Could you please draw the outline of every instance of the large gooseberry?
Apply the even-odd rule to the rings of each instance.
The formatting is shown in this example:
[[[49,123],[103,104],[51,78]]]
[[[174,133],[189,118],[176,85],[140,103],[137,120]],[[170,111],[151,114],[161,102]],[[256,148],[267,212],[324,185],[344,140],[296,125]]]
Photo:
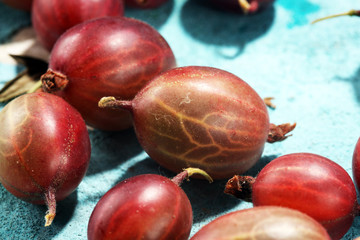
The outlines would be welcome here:
[[[266,165],[259,173],[255,179],[249,176],[235,176],[229,180],[226,186],[225,192],[243,198],[242,193],[248,193],[252,196],[245,196],[244,199],[252,198],[253,206],[260,206],[271,205],[287,207],[298,210],[307,214],[322,224],[327,230],[332,239],[339,239],[348,231],[351,226],[358,209],[357,199],[355,187],[350,176],[341,166],[327,158],[315,154],[307,153],[294,153],[279,157]]]
[[[51,50],[56,41],[60,36],[64,32],[71,27],[88,20],[108,16],[123,16],[124,12],[124,7],[123,0],[34,0],[32,8],[32,24],[39,40],[48,50]]]
[[[163,176],[155,174],[144,174],[129,178],[119,183],[105,194],[99,201],[95,207],[91,215],[88,226],[88,240],[95,240],[116,239],[129,240],[138,239],[149,240],[187,240],[189,236],[192,225],[192,208],[189,200],[185,193],[179,186],[184,179],[189,177],[193,174],[201,174],[211,181],[211,177],[201,170],[197,169],[189,168],[180,173],[171,180]]]
[[[46,92],[51,92],[62,97],[70,103],[80,112],[87,123],[93,127],[104,130],[122,130],[132,126],[131,115],[126,111],[111,111],[107,109],[100,109],[97,104],[101,97],[111,95],[117,96],[124,99],[131,100],[142,87],[151,79],[163,71],[175,67],[175,57],[167,42],[156,30],[146,23],[135,19],[124,17],[106,17],[85,22],[75,26],[62,35],[52,50],[49,65],[49,70],[42,77],[43,87]]]
[[[99,106],[107,108],[127,108],[132,112],[135,129],[140,143],[150,157],[169,170],[178,172],[187,167],[196,167],[204,170],[217,179],[229,177],[238,172],[245,172],[257,162],[263,151],[264,145],[268,138],[270,129],[268,113],[265,103],[254,90],[244,81],[229,72],[215,68],[198,66],[186,66],[172,69],[158,76],[139,92],[134,99],[129,101],[117,100],[113,97],[105,97],[99,102]]]
[[[0,1],[9,6],[18,9],[28,11],[32,10],[31,9],[32,4],[33,0],[0,0]]]
[[[25,201],[36,204],[47,204],[48,210],[46,217],[46,226],[50,225],[56,213],[56,201],[62,200],[73,192],[82,180],[88,167],[90,156],[90,141],[86,126],[80,114],[69,104],[59,97],[46,93],[29,93],[21,96],[13,100],[4,107],[0,113],[0,181],[7,190],[15,196]]]
[[[324,227],[312,218],[305,214],[299,211],[283,207],[269,206],[264,206],[262,207],[256,207],[248,209],[240,210],[220,216],[203,227],[190,239],[193,240],[211,240],[234,239],[273,240],[330,240],[330,238]]]

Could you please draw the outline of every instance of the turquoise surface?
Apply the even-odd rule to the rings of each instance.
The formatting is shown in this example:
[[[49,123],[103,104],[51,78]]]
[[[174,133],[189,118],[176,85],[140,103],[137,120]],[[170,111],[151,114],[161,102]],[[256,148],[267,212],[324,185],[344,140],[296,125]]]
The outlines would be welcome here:
[[[334,0],[277,0],[272,8],[252,16],[244,16],[215,10],[206,6],[205,1],[174,0],[155,10],[141,10],[127,9],[125,15],[143,20],[155,27],[164,37],[172,48],[177,59],[178,66],[199,65],[216,67],[234,73],[250,84],[263,97],[274,97],[275,110],[268,109],[271,122],[277,124],[288,122],[298,124],[291,137],[280,143],[266,144],[263,156],[257,165],[247,173],[254,176],[267,163],[277,157],[288,153],[309,152],[322,155],[338,163],[351,175],[351,162],[355,144],[360,136],[360,17],[344,17],[310,25],[311,21],[319,17],[360,8],[359,2],[351,0],[338,1]],[[16,198],[0,186],[0,239],[34,239],[81,240],[86,239],[87,223],[93,208],[102,195],[117,183],[129,177],[144,173],[154,173],[171,177],[175,174],[160,167],[144,153],[137,141],[132,129],[117,133],[113,132],[89,131],[93,148],[90,167],[83,181],[75,192],[66,199],[58,203],[57,215],[51,227],[43,227],[46,207],[29,204]],[[205,181],[193,179],[181,185],[193,205],[194,219],[192,235],[201,227],[213,219],[227,212],[252,207],[250,203],[243,202],[223,193],[225,181],[219,181],[209,184]],[[30,24],[30,14],[9,8],[0,3],[0,43],[4,43],[21,28]],[[7,64],[0,64],[0,86],[17,73],[19,67]],[[353,226],[343,239],[350,240],[360,235],[360,221],[357,217]]]

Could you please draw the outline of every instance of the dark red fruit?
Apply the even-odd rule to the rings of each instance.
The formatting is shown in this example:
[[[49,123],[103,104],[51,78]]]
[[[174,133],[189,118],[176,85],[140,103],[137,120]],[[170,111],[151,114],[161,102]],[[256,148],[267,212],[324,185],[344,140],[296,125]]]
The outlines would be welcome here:
[[[76,110],[61,98],[47,93],[31,93],[19,97],[13,100],[4,107],[0,113],[0,181],[5,188],[16,197],[34,204],[47,204],[49,209],[46,218],[46,226],[50,225],[55,215],[56,202],[63,199],[72,193],[82,180],[88,167],[90,156],[90,139],[84,121]]]
[[[313,21],[312,23],[314,23],[325,20],[338,17],[345,16],[358,16],[359,18],[360,14],[360,10],[354,10],[354,9],[347,12],[338,14],[336,14],[320,18]]]
[[[170,70],[158,76],[139,92],[132,101],[121,101],[111,97],[102,99],[98,106],[110,108],[126,108],[132,111],[134,123],[139,142],[152,159],[171,171],[178,172],[187,167],[195,167],[203,169],[216,179],[229,177],[239,172],[244,172],[254,165],[260,157],[269,134],[269,119],[267,109],[264,102],[254,90],[246,83],[235,75],[219,69],[209,67],[189,66]]]
[[[307,214],[311,217],[320,222],[327,230],[332,239],[339,239],[349,230],[356,215],[358,206],[355,187],[349,174],[338,164],[324,157],[318,155],[307,153],[295,153],[282,156],[272,161],[261,170],[255,179],[248,177],[236,176],[228,181],[225,192],[237,195],[236,190],[242,192],[243,189],[250,189],[244,185],[250,182],[250,188],[252,185],[252,201],[255,206],[273,205],[287,207],[298,210]],[[231,191],[235,189],[235,193]]]
[[[215,6],[221,9],[224,9],[236,12],[240,11],[246,14],[252,14],[257,12],[262,9],[267,7],[272,4],[273,4],[274,0],[210,0],[210,3]]]
[[[148,9],[152,8],[156,8],[160,6],[169,0],[125,0],[125,5],[130,7],[139,8]]]
[[[123,99],[131,100],[142,87],[151,79],[163,71],[175,67],[175,59],[172,51],[163,37],[151,26],[141,21],[124,17],[109,17],[87,21],[72,28],[62,35],[52,50],[48,72],[42,76],[44,91],[51,92],[62,97],[74,106],[82,115],[87,123],[96,128],[106,130],[124,130],[132,125],[131,117],[128,111],[114,111],[98,108],[98,102],[101,97],[111,95],[117,96]]]
[[[185,179],[195,173],[199,173],[210,180],[212,179],[204,172],[198,169],[187,169],[171,180],[165,177],[154,174],[145,174],[132,177],[121,182],[107,192],[99,201],[93,211],[90,218],[88,228],[88,240],[114,239],[131,240],[137,239],[150,240],[184,240],[188,239],[192,225],[192,208],[190,202],[185,193],[178,185]]]
[[[360,185],[360,137],[357,142],[353,153],[352,166],[352,171],[353,177],[355,184],[356,188],[359,189]]]
[[[7,5],[17,9],[28,11],[30,11],[33,0],[0,0],[2,2]]]
[[[51,50],[56,41],[60,36],[64,32],[71,27],[88,20],[108,16],[123,16],[124,12],[124,5],[123,0],[34,0],[32,8],[32,24],[39,40],[48,50]]]
[[[232,212],[219,217],[203,227],[190,240],[209,240],[232,239],[274,240],[331,240],[325,229],[315,220],[303,213],[292,209],[272,206],[258,207]]]

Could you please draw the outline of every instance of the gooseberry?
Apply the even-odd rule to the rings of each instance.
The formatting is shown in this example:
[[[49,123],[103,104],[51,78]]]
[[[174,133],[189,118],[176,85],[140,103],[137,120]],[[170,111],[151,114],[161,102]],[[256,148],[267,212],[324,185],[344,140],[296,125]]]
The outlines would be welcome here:
[[[108,16],[124,16],[124,5],[123,0],[34,0],[32,8],[32,25],[41,44],[49,50],[51,50],[57,39],[68,29],[78,24],[91,19]]]
[[[0,113],[0,180],[3,186],[11,193],[22,200],[35,204],[46,204],[48,208],[45,226],[50,225],[56,214],[56,201],[60,201],[72,193],[77,187],[83,178],[89,165],[90,153],[90,141],[85,123],[80,114],[69,104],[59,97],[46,93],[39,92],[26,94],[14,99],[3,108]]]
[[[340,239],[350,228],[357,213],[358,209],[357,199],[355,187],[351,178],[347,172],[339,165],[331,160],[319,155],[308,153],[294,153],[279,157],[267,164],[259,173],[255,178],[248,176],[235,176],[228,181],[226,185],[225,192],[244,199],[252,199],[254,206],[261,206],[270,205],[286,207],[298,210],[308,215],[321,223],[327,230],[332,239]]]
[[[227,178],[237,172],[245,172],[257,162],[263,151],[264,145],[270,135],[278,140],[282,140],[287,137],[276,135],[269,134],[270,128],[268,113],[264,102],[254,90],[244,81],[229,72],[215,68],[198,66],[186,66],[172,69],[156,77],[137,94],[133,100],[118,100],[113,97],[105,97],[98,103],[101,108],[114,108],[127,109],[132,112],[135,129],[140,143],[150,157],[164,167],[174,172],[178,172],[187,167],[197,167],[207,172],[215,179]]]
[[[31,9],[32,4],[33,0],[2,0],[0,1],[7,5],[14,8],[27,11],[30,11]]]
[[[184,240],[188,239],[192,225],[192,208],[189,200],[185,193],[179,186],[184,179],[196,173],[206,177],[210,182],[213,179],[202,170],[190,168],[180,173],[171,180],[163,176],[155,174],[148,174],[138,175],[127,179],[119,183],[105,194],[96,205],[91,215],[88,226],[88,240],[114,239],[131,240],[135,239],[152,240],[164,239],[173,240]]]
[[[358,190],[360,186],[360,137],[357,142],[353,153],[352,166],[352,172],[355,185]]]
[[[302,212],[288,208],[272,206],[264,206],[234,211],[221,216],[212,221],[200,229],[190,240],[209,240],[232,239],[243,239],[266,240],[305,240],[330,240],[330,238],[324,227],[312,218]]]
[[[169,0],[123,0],[125,1],[125,5],[130,7],[137,8],[147,9],[160,7],[163,4]]]
[[[273,0],[210,0],[210,3],[215,6],[221,9],[224,9],[236,12],[240,11],[246,14],[253,14],[264,8],[268,7],[270,5],[275,1]]]
[[[102,96],[114,95],[124,99],[131,100],[140,89],[151,79],[163,71],[175,67],[175,58],[168,44],[159,32],[146,23],[135,19],[124,17],[106,17],[91,20],[75,26],[62,35],[55,45],[51,53],[48,71],[41,77],[44,91],[53,93],[62,97],[76,108],[82,115],[88,125],[103,130],[122,130],[128,128],[132,125],[131,116],[127,111],[111,111],[107,109],[99,109],[98,102]]]

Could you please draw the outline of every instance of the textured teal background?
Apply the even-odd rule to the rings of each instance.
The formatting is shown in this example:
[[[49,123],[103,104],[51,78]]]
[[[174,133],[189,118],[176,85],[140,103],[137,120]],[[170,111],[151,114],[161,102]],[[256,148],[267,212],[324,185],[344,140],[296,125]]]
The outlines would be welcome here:
[[[258,164],[248,172],[254,176],[266,163],[277,157],[288,153],[301,152],[310,152],[325,156],[340,164],[351,175],[351,160],[355,144],[360,135],[360,17],[344,17],[310,25],[311,21],[319,17],[352,9],[360,9],[360,2],[351,0],[276,0],[274,7],[253,16],[244,16],[212,10],[196,1],[175,0],[156,10],[126,10],[126,15],[146,21],[159,30],[173,49],[179,66],[194,65],[213,66],[236,74],[247,82],[263,97],[274,97],[277,108],[269,111],[271,122],[278,124],[288,122],[296,122],[297,126],[292,137],[281,143],[266,144],[264,153]],[[90,132],[93,149],[89,171],[83,181],[74,193],[58,204],[58,213],[52,226],[47,228],[43,227],[46,208],[20,201],[0,186],[0,239],[66,239],[81,240],[86,239],[87,223],[93,208],[103,194],[121,180],[141,173],[156,173],[171,177],[175,175],[160,167],[142,151],[132,130],[116,133],[96,131]],[[192,235],[202,226],[218,216],[231,211],[253,206],[222,193],[226,181],[217,181],[209,185],[206,181],[192,179],[182,185],[193,206],[194,220]],[[29,14],[7,7],[0,3],[0,42],[5,43],[19,29],[30,24]],[[19,71],[19,66],[0,63],[0,86]],[[360,235],[360,222],[358,217],[344,239],[352,239]]]

